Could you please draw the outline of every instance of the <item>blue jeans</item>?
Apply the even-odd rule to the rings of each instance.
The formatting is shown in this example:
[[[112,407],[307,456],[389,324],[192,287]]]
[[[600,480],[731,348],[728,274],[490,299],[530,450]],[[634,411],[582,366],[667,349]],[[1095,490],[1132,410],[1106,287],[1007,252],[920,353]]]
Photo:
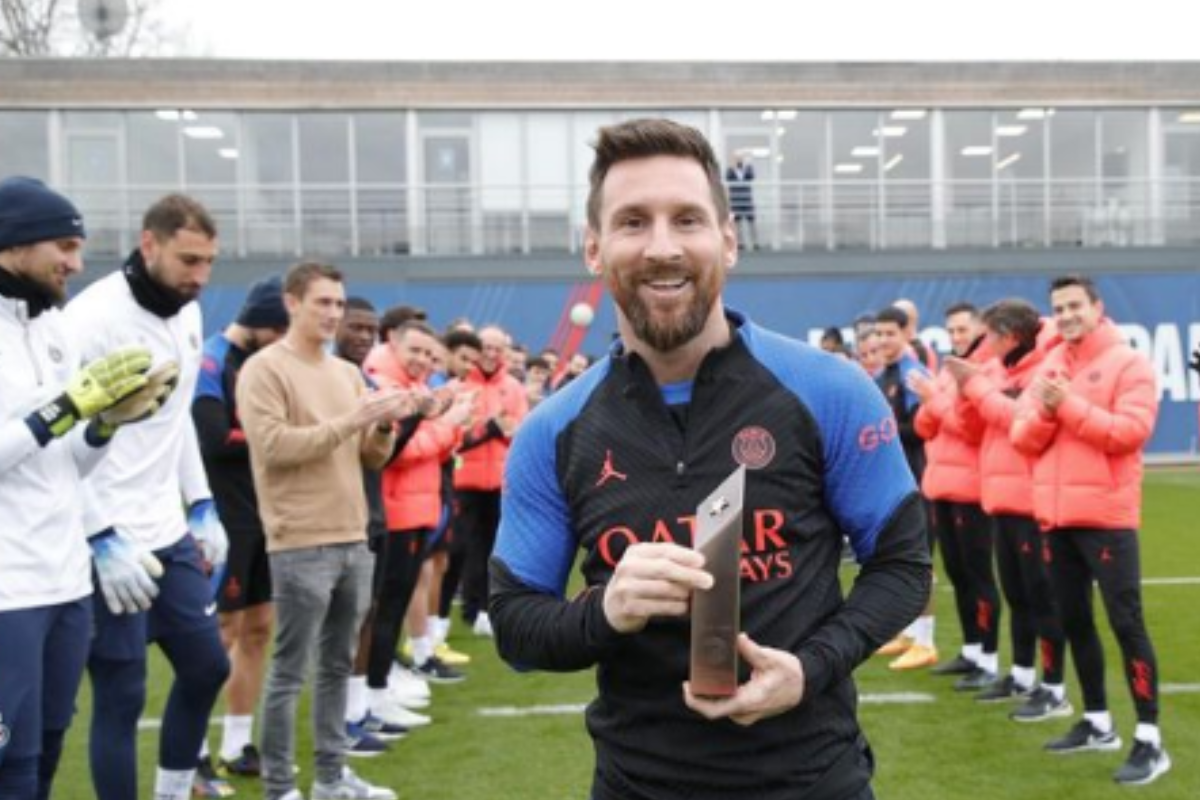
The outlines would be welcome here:
[[[270,559],[276,620],[275,644],[264,696],[261,739],[266,797],[277,798],[294,788],[296,706],[305,681],[308,665],[316,649],[316,673],[313,697],[313,713],[316,780],[329,783],[339,778],[344,765],[346,686],[351,671],[359,627],[367,609],[371,582],[372,558],[363,542],[272,553]]]

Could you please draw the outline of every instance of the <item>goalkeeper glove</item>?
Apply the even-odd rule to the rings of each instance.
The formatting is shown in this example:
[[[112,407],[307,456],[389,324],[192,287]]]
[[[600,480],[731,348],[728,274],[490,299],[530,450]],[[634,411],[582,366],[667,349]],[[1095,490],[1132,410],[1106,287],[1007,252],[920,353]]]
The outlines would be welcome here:
[[[114,614],[135,613],[149,609],[159,590],[153,578],[161,577],[163,570],[162,565],[154,555],[143,550],[110,527],[88,538],[99,583],[108,608]]]
[[[176,362],[169,361],[147,373],[145,385],[114,405],[98,414],[97,421],[102,437],[110,438],[119,426],[143,421],[156,413],[167,401],[178,384],[179,376],[179,368]]]
[[[217,514],[215,506],[211,499],[204,499],[196,502],[189,508],[188,523],[192,534],[200,549],[202,557],[206,563],[211,574],[216,573],[223,569],[227,558],[229,545],[226,532]]]
[[[71,430],[79,421],[92,418],[145,386],[147,382],[146,372],[151,367],[151,353],[144,347],[132,346],[120,349],[90,362],[72,377],[63,393],[29,417],[28,422],[43,446],[52,437],[61,437]]]

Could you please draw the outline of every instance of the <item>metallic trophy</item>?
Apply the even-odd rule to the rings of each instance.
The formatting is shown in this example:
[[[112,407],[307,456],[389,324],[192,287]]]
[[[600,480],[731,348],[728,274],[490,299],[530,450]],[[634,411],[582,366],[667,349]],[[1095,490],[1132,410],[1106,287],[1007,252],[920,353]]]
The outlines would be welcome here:
[[[714,584],[708,591],[695,591],[692,598],[690,668],[690,688],[696,696],[725,697],[736,693],[738,682],[738,663],[736,642],[740,627],[740,567],[746,470],[743,465],[733,473],[697,507],[693,548],[705,555],[705,569],[714,577]]]

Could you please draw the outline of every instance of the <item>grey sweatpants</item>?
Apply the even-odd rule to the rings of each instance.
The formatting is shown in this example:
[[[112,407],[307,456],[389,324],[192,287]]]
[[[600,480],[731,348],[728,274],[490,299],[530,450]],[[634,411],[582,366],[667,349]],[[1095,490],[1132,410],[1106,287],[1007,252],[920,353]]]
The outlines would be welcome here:
[[[368,607],[372,558],[363,542],[272,553],[270,557],[276,624],[274,648],[263,701],[261,747],[266,798],[278,798],[294,788],[296,706],[315,650],[317,657],[315,684],[312,698],[316,781],[333,782],[340,777],[344,764],[346,688],[352,665],[359,628]]]

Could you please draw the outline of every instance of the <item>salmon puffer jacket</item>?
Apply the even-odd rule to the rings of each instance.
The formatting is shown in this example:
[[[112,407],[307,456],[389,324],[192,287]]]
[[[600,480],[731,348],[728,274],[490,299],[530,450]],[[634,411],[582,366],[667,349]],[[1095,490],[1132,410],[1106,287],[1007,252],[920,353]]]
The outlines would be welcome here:
[[[460,462],[454,478],[455,488],[461,490],[484,491],[496,491],[501,488],[505,463],[511,440],[503,434],[492,420],[502,414],[518,426],[528,412],[528,400],[524,387],[503,368],[490,375],[485,374],[477,365],[467,373],[462,382],[464,391],[477,391],[474,413],[475,428],[469,432],[460,455]]]
[[[982,442],[980,447],[981,503],[986,513],[1034,517],[1032,474],[1034,458],[1017,450],[1009,437],[1018,406],[1018,399],[1032,380],[1034,374],[1052,347],[1061,341],[1053,334],[1053,325],[1044,321],[1035,347],[1023,353],[1016,353],[1016,360],[1009,364],[996,357],[988,361],[979,372],[965,383],[960,394],[960,403],[969,403],[976,411],[974,417],[983,427]]]
[[[965,503],[979,503],[981,499],[980,446],[983,435],[983,426],[978,420],[976,410],[971,405],[958,402],[959,391],[955,379],[943,365],[935,380],[935,393],[919,407],[914,423],[915,430],[925,442],[927,465],[922,480],[922,492],[926,499]],[[990,357],[990,351],[981,338],[964,358],[972,363],[982,366]]]
[[[1043,529],[1078,527],[1106,529],[1134,529],[1139,528],[1143,471],[1142,449],[1153,432],[1158,410],[1158,391],[1152,364],[1126,343],[1115,325],[1106,318],[1078,344],[1064,342],[1045,357],[1035,376],[1062,376],[1070,381],[1068,396],[1054,413],[1049,413],[1027,392],[1021,397],[1010,437],[1017,449],[1037,458],[1033,471],[1034,514]]]
[[[397,456],[385,467],[382,478],[382,488],[387,530],[392,531],[408,531],[437,528],[442,511],[442,465],[462,440],[462,428],[435,418],[422,420],[416,430]],[[426,391],[425,384],[411,377],[402,367],[388,344],[381,344],[371,351],[364,363],[364,370],[381,385],[398,387],[418,392]]]

